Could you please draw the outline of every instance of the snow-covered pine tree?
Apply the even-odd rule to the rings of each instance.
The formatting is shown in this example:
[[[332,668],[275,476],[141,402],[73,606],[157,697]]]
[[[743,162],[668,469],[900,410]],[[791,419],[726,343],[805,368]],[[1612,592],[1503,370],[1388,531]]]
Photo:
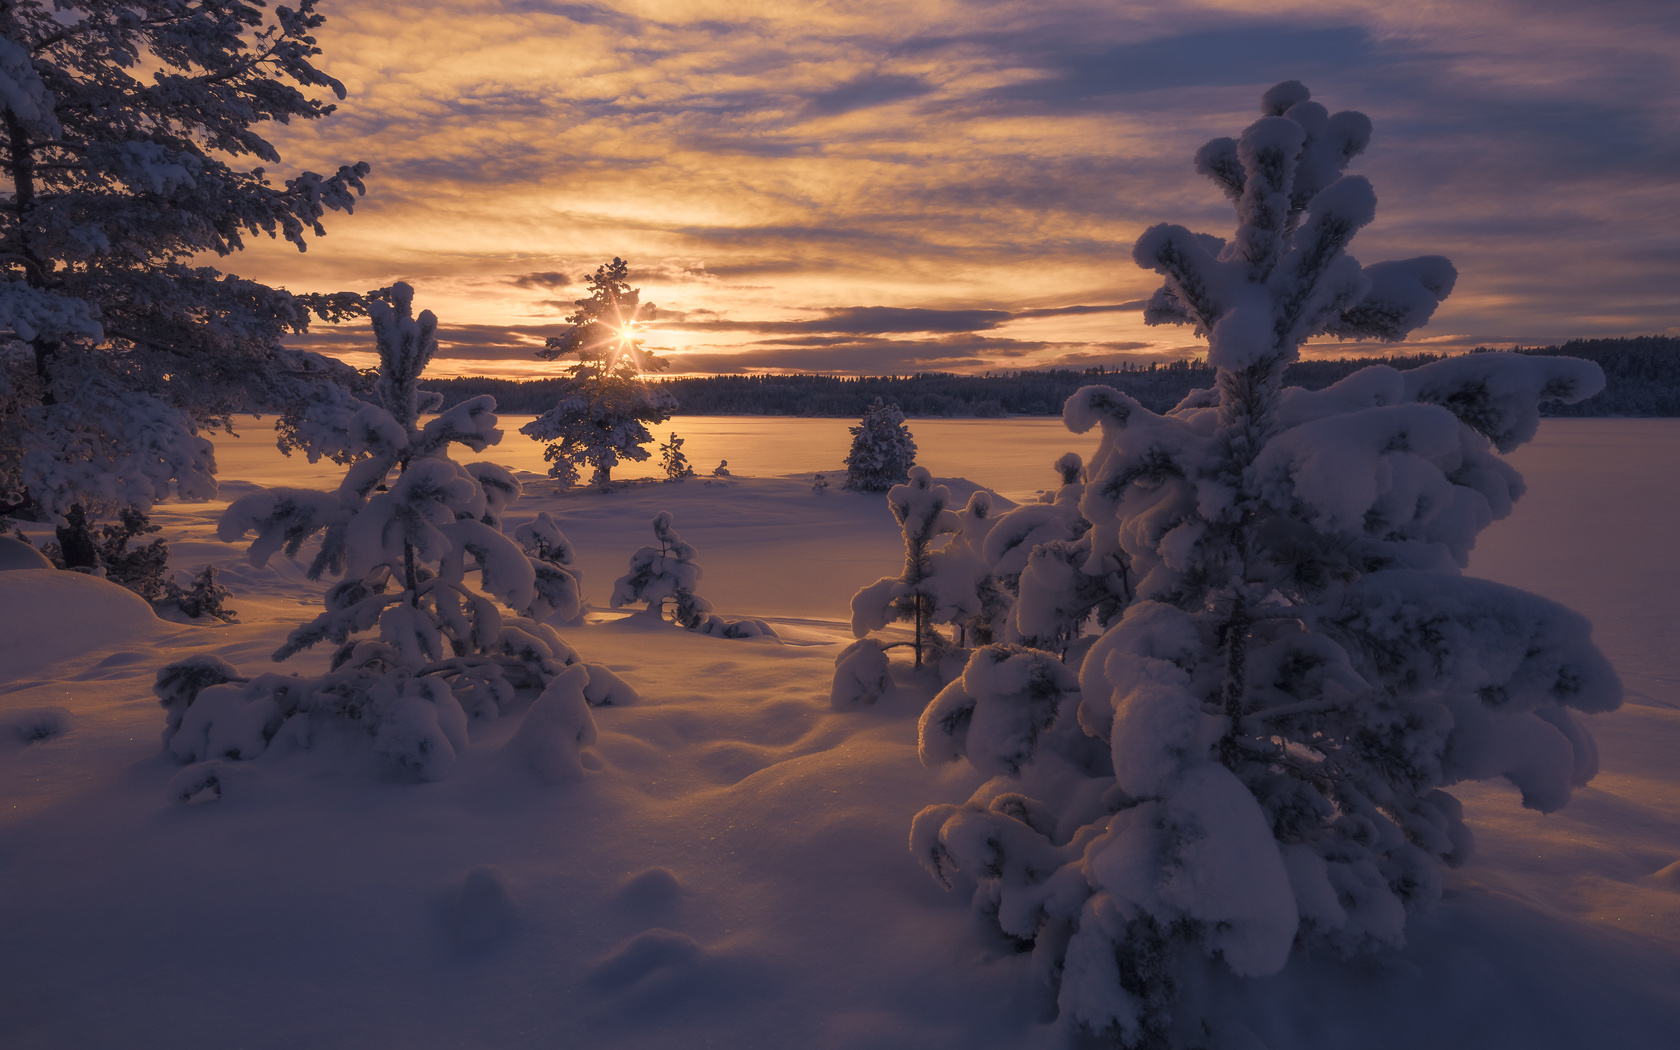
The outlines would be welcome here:
[[[577,311],[565,318],[572,326],[564,335],[550,338],[537,356],[550,361],[574,353],[578,358],[563,383],[559,403],[520,430],[532,439],[547,442],[543,456],[551,463],[550,475],[568,486],[578,481],[580,466],[592,467],[592,484],[608,485],[612,469],[622,461],[641,462],[651,457],[643,446],[654,440],[647,426],[665,421],[677,408],[676,398],[663,387],[649,383],[645,374],[664,370],[667,364],[643,348],[643,340],[636,335],[641,313],[654,308],[640,303],[639,290],[628,286],[628,264],[616,257],[587,278],[590,296],[575,301]]]
[[[661,467],[668,480],[681,480],[695,476],[695,471],[682,450],[684,439],[672,432],[668,442],[660,445]]]
[[[894,486],[908,481],[910,468],[914,464],[917,448],[900,407],[877,396],[865,412],[857,426],[848,428],[854,439],[845,461],[848,470],[843,488],[872,492],[886,491]]]
[[[374,751],[425,780],[443,776],[466,744],[467,716],[494,718],[522,691],[535,695],[578,658],[544,620],[577,616],[577,583],[557,557],[530,558],[493,524],[520,488],[506,470],[489,463],[456,464],[447,454],[454,443],[479,451],[500,440],[490,396],[476,397],[421,424],[421,412],[437,407],[440,396],[419,390],[419,377],[436,349],[436,319],[429,310],[413,316],[411,288],[398,283],[389,302],[369,307],[380,358],[376,404],[364,404],[351,417],[316,421],[321,428],[345,435],[346,447],[359,455],[337,491],[273,489],[246,494],[227,507],[218,530],[224,542],[255,532],[249,558],[259,566],[280,549],[292,557],[312,535],[323,534],[308,576],[342,575],[325,596],[325,612],[294,630],[273,657],[277,662],[326,640],[337,645],[328,674],[303,678],[268,673],[245,677],[215,657],[197,657],[162,668],[154,690],[169,713],[165,741],[170,753],[186,763],[256,758],[278,737],[305,748],[325,732],[348,728],[372,736]],[[538,528],[532,535],[552,552],[557,531]],[[467,585],[467,572],[477,571],[479,590]],[[616,680],[603,672],[603,696]]]
[[[325,382],[353,382],[354,371],[321,357],[284,349],[280,337],[307,328],[312,312],[332,320],[358,308],[356,295],[295,295],[196,264],[201,257],[238,251],[246,235],[281,235],[302,249],[328,209],[350,211],[369,166],[348,164],[326,178],[309,171],[275,186],[262,168],[281,159],[259,132],[265,122],[319,119],[335,108],[313,96],[321,89],[343,98],[343,86],[314,67],[315,30],[323,23],[313,0],[271,10],[243,0],[12,0],[0,5],[0,143],[7,189],[0,207],[0,513],[49,519],[80,503],[95,518],[129,505],[143,510],[169,493],[198,498],[214,494],[212,446],[198,431],[247,405],[277,409]]]
[[[1456,276],[1437,256],[1361,267],[1344,249],[1375,212],[1370,184],[1340,172],[1367,144],[1371,124],[1361,113],[1329,114],[1293,81],[1265,92],[1260,121],[1201,150],[1195,163],[1236,203],[1238,228],[1231,242],[1165,225],[1144,232],[1134,258],[1167,277],[1146,318],[1191,324],[1207,339],[1218,382],[1161,416],[1107,386],[1083,388],[1064,409],[1071,430],[1103,429],[1080,506],[1092,526],[1087,572],[1118,554],[1136,577],[1136,599],[1082,658],[1077,705],[1055,700],[1065,686],[1034,670],[1019,688],[987,683],[986,661],[1007,667],[1011,654],[977,652],[964,675],[965,696],[941,694],[922,723],[924,762],[964,756],[997,776],[963,806],[930,807],[916,817],[912,847],[941,881],[974,880],[977,899],[1007,933],[1033,943],[1042,974],[1059,986],[1060,1023],[1122,1047],[1204,1045],[1212,1036],[1179,997],[1181,987],[1279,972],[1294,948],[1347,954],[1402,944],[1407,913],[1439,896],[1442,864],[1463,863],[1472,843],[1451,784],[1504,776],[1532,809],[1555,810],[1596,771],[1596,748],[1574,713],[1614,709],[1621,687],[1581,617],[1538,596],[1460,574],[1478,531],[1510,510],[1522,481],[1499,456],[1535,435],[1540,399],[1582,400],[1603,386],[1597,366],[1573,359],[1478,353],[1401,372],[1375,365],[1319,392],[1280,387],[1281,369],[1314,333],[1397,339],[1426,322]],[[1006,726],[977,754],[973,734],[983,719]]]

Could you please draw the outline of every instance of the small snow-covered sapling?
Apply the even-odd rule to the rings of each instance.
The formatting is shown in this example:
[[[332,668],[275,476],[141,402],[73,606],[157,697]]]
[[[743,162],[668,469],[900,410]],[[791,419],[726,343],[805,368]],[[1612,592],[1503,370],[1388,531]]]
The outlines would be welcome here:
[[[217,570],[213,564],[208,564],[195,575],[189,588],[183,588],[172,580],[166,581],[165,596],[153,605],[162,611],[172,607],[191,620],[209,617],[228,623],[237,623],[237,612],[223,604],[232,593],[217,580]]]
[[[961,535],[966,524],[985,522],[991,504],[989,495],[976,494],[962,513],[950,508],[954,498],[947,486],[935,484],[926,467],[910,467],[908,481],[889,490],[888,505],[900,527],[905,547],[904,569],[898,576],[885,577],[859,591],[852,599],[852,634],[860,640],[837,657],[836,688],[855,677],[853,665],[863,651],[873,648],[881,652],[901,645],[912,646],[918,670],[932,656],[943,656],[954,644],[936,631],[935,623],[965,624],[980,612],[982,601],[979,593],[986,568]],[[911,642],[885,643],[867,637],[895,621],[910,621],[914,627]],[[938,550],[936,540],[952,534],[960,535]],[[861,695],[853,699],[868,703],[874,696]],[[869,668],[885,665],[870,657]]]
[[[660,511],[651,522],[657,546],[642,546],[631,556],[628,573],[615,581],[610,605],[615,609],[634,602],[646,602],[646,612],[662,619],[668,603],[675,623],[687,628],[698,627],[712,610],[711,603],[693,592],[704,571],[695,562],[696,549],[675,533],[672,514]]]
[[[687,629],[719,637],[731,638],[776,637],[774,630],[762,620],[752,618],[730,621],[712,613],[712,604],[693,590],[704,573],[696,561],[696,549],[676,535],[670,512],[659,512],[651,522],[658,546],[642,546],[631,556],[628,574],[616,580],[610,605],[614,608],[637,602],[646,603],[646,614],[662,619],[668,607],[673,622]]]
[[[682,450],[684,440],[673,432],[668,441],[660,446],[661,460],[661,467],[668,480],[676,481],[695,476],[695,471]]]

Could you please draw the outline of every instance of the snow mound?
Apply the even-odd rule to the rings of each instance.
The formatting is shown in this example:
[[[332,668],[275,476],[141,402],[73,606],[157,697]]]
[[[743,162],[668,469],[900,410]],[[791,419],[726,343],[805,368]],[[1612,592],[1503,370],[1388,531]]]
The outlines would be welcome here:
[[[40,569],[52,569],[53,565],[30,544],[7,537],[0,537],[0,571]]]
[[[453,902],[449,917],[450,937],[456,947],[464,949],[486,948],[501,940],[511,931],[516,919],[511,891],[505,876],[494,866],[482,865],[470,870],[466,875]]]
[[[617,1002],[623,1012],[641,1019],[716,1010],[727,1011],[773,990],[775,981],[761,961],[738,951],[705,946],[686,933],[656,927],[637,934],[596,962],[590,970],[589,983],[596,991]]]
[[[87,574],[49,569],[14,570],[0,575],[0,637],[7,641],[0,653],[0,680],[14,680],[61,661],[83,657],[121,647],[138,648],[172,630],[155,616],[146,600],[120,586]]]

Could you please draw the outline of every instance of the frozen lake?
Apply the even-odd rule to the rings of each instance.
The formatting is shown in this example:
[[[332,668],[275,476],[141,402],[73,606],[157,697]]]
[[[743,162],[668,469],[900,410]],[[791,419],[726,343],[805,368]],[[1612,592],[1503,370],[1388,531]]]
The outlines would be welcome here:
[[[1680,546],[1651,539],[1669,534],[1680,517],[1680,420],[1661,419],[1544,419],[1537,439],[1507,457],[1527,481],[1528,491],[1511,516],[1484,531],[1472,556],[1471,573],[1540,592],[1573,608],[1597,610],[1594,619],[1630,689],[1645,694],[1657,686],[1662,653],[1675,644],[1680,612]],[[999,420],[910,420],[921,463],[940,478],[962,477],[1020,502],[1055,484],[1051,463],[1067,450],[1089,458],[1096,446],[1098,431],[1076,436],[1053,417]],[[825,472],[838,485],[850,441],[848,420],[775,417],[677,417],[658,428],[661,440],[673,430],[685,439],[684,453],[703,476],[723,458],[736,476],[764,477]],[[327,461],[311,465],[301,457],[284,458],[274,449],[271,420],[242,417],[237,438],[214,434],[221,478],[322,488],[336,486],[343,470]],[[504,441],[479,457],[527,471],[547,473],[541,445],[517,433],[530,416],[503,416]],[[615,478],[655,477],[656,458],[620,467]]]

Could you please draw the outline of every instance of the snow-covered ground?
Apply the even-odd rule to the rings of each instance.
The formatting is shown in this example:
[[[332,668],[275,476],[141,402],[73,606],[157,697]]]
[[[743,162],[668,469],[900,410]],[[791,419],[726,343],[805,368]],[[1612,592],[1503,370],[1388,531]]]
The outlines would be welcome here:
[[[162,622],[128,592],[89,577],[38,569],[0,573],[0,1047],[518,1047],[1013,1048],[1050,1043],[1028,963],[930,880],[905,848],[911,816],[926,804],[967,799],[978,776],[964,763],[929,772],[916,759],[916,719],[929,688],[912,677],[864,713],[831,712],[827,688],[855,589],[901,566],[903,550],[883,497],[811,488],[811,471],[835,472],[846,438],[841,420],[678,420],[702,474],[723,457],[739,477],[554,496],[534,475],[510,522],[550,511],[579,549],[585,593],[601,606],[657,511],[669,510],[706,571],[701,590],[724,615],[765,618],[781,639],[711,639],[601,610],[562,634],[588,661],[607,664],[640,692],[640,703],[595,711],[599,732],[583,782],[544,786],[500,752],[518,719],[473,724],[474,746],[442,783],[402,782],[351,756],[309,751],[252,762],[217,801],[171,804],[164,787],[177,768],[157,746],[164,718],[149,689],[160,664],[200,651],[258,671],[289,627],[314,615],[323,587],[280,558],[257,570],[214,536],[218,510],[255,484],[329,484],[339,472],[268,456],[261,426],[220,444],[222,503],[165,505],[156,513],[179,570],[221,565],[241,623],[210,628]],[[1591,719],[1604,771],[1559,814],[1528,812],[1503,783],[1460,786],[1479,846],[1433,913],[1413,919],[1407,949],[1350,963],[1302,958],[1276,977],[1220,988],[1217,1011],[1275,1050],[1354,1047],[1668,1048],[1680,1044],[1680,560],[1673,540],[1680,421],[1548,420],[1537,440],[1511,457],[1531,486],[1512,518],[1484,532],[1471,571],[1555,598],[1587,614],[1628,688],[1623,710]],[[1091,442],[1039,421],[913,423],[923,460],[963,498],[979,482],[1019,499],[1051,484],[1054,455]],[[484,457],[540,470],[534,446],[513,436]],[[277,669],[319,671],[326,655],[310,652]]]

